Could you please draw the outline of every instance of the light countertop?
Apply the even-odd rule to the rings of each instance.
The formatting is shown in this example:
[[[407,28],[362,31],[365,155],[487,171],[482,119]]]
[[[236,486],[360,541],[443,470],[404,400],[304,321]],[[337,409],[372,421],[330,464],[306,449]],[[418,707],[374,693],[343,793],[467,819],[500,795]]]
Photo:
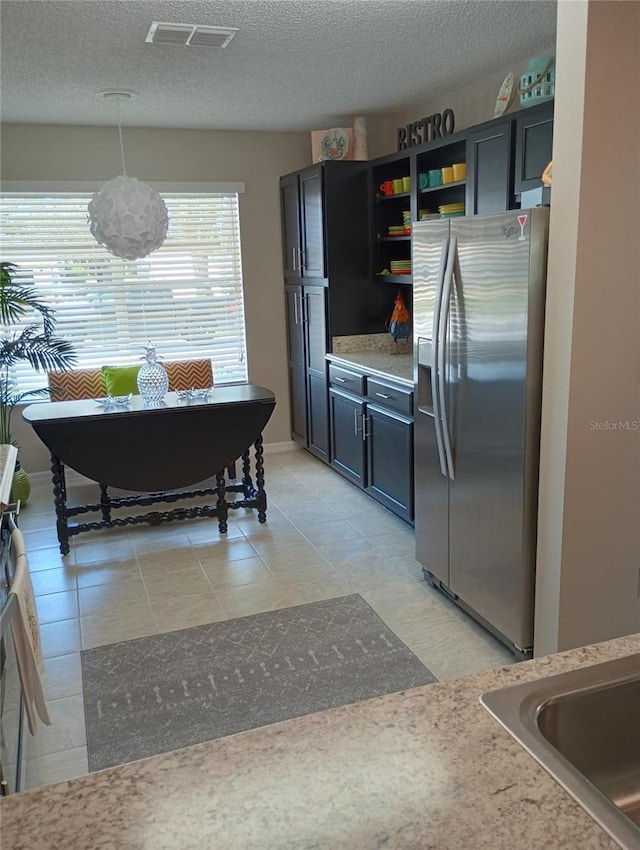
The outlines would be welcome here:
[[[327,355],[327,359],[338,364],[343,364],[348,367],[353,366],[372,374],[393,379],[408,386],[413,387],[413,354],[397,354],[387,351],[363,350],[365,351],[353,351],[341,353],[334,353]]]
[[[616,848],[615,843],[477,702],[482,692],[640,651],[640,634],[446,682],[424,686],[299,718],[107,770],[1,800],[2,846],[16,850],[209,850],[407,850],[540,850]]]

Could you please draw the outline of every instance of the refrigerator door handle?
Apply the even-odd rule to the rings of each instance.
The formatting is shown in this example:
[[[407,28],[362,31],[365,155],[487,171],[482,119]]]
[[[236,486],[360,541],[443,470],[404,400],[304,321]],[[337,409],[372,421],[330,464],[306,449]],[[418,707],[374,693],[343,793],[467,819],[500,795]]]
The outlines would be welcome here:
[[[449,242],[445,272],[443,280],[442,295],[439,314],[438,335],[438,348],[437,352],[438,362],[438,374],[439,406],[441,415],[442,435],[448,478],[455,480],[453,457],[446,404],[446,382],[445,378],[447,333],[452,285],[457,249],[457,237],[452,237]]]
[[[441,471],[443,476],[448,477],[448,466],[446,460],[440,401],[440,387],[442,380],[439,363],[439,354],[441,346],[441,340],[439,335],[440,317],[443,302],[442,300],[449,245],[449,238],[444,238],[442,242],[434,309],[432,339],[432,399],[436,440]]]

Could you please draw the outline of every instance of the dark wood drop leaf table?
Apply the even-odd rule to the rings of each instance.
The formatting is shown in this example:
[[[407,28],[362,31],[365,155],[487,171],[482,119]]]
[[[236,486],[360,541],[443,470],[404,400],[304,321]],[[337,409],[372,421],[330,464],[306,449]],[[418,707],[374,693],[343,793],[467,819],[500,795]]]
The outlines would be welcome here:
[[[126,406],[102,407],[94,400],[36,403],[25,408],[23,416],[50,451],[57,533],[62,554],[69,553],[69,538],[84,531],[143,523],[155,524],[198,517],[217,517],[220,532],[226,532],[229,509],[255,508],[260,523],[266,522],[262,433],[277,403],[273,391],[249,384],[212,389],[206,399],[183,399],[169,392],[162,403],[151,406],[135,395]],[[97,482],[100,488],[99,504],[67,506],[66,466]],[[175,501],[216,495],[215,505],[175,508],[165,512],[155,511],[141,515],[112,517],[113,509]],[[238,483],[227,483],[224,470],[242,457],[242,480]],[[101,520],[81,523],[69,523],[71,517],[91,512],[101,514]],[[215,488],[183,490],[214,476],[216,480]],[[136,495],[110,497],[108,487],[132,491]],[[251,476],[251,447],[255,457],[255,486]],[[242,494],[242,498],[225,499],[229,492]]]

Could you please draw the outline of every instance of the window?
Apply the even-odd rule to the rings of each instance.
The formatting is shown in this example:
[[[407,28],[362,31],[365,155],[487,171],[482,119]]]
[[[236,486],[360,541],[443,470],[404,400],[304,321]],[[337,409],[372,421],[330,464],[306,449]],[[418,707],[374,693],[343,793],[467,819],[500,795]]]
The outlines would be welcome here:
[[[216,385],[247,381],[238,197],[237,191],[195,194],[161,192],[169,213],[169,231],[164,246],[144,259],[129,261],[116,258],[95,242],[88,229],[87,212],[91,191],[68,193],[5,192],[0,199],[0,257],[19,266],[19,282],[34,287],[41,299],[56,311],[56,334],[74,343],[78,369],[134,363],[142,360],[142,346],[151,340],[163,360],[210,356]],[[25,390],[43,386],[43,377],[22,363],[14,375],[19,387]]]

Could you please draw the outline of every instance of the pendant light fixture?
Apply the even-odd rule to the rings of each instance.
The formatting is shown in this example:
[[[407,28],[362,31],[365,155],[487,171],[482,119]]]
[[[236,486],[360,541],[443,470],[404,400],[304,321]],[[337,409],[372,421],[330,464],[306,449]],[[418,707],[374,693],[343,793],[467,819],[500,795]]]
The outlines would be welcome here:
[[[103,184],[93,196],[88,206],[90,232],[99,244],[112,254],[123,259],[132,260],[143,258],[159,248],[165,240],[168,228],[168,213],[164,201],[152,187],[126,174],[120,114],[120,103],[135,100],[138,94],[127,91],[102,91],[95,94],[99,99],[116,102],[122,164],[122,174]]]

